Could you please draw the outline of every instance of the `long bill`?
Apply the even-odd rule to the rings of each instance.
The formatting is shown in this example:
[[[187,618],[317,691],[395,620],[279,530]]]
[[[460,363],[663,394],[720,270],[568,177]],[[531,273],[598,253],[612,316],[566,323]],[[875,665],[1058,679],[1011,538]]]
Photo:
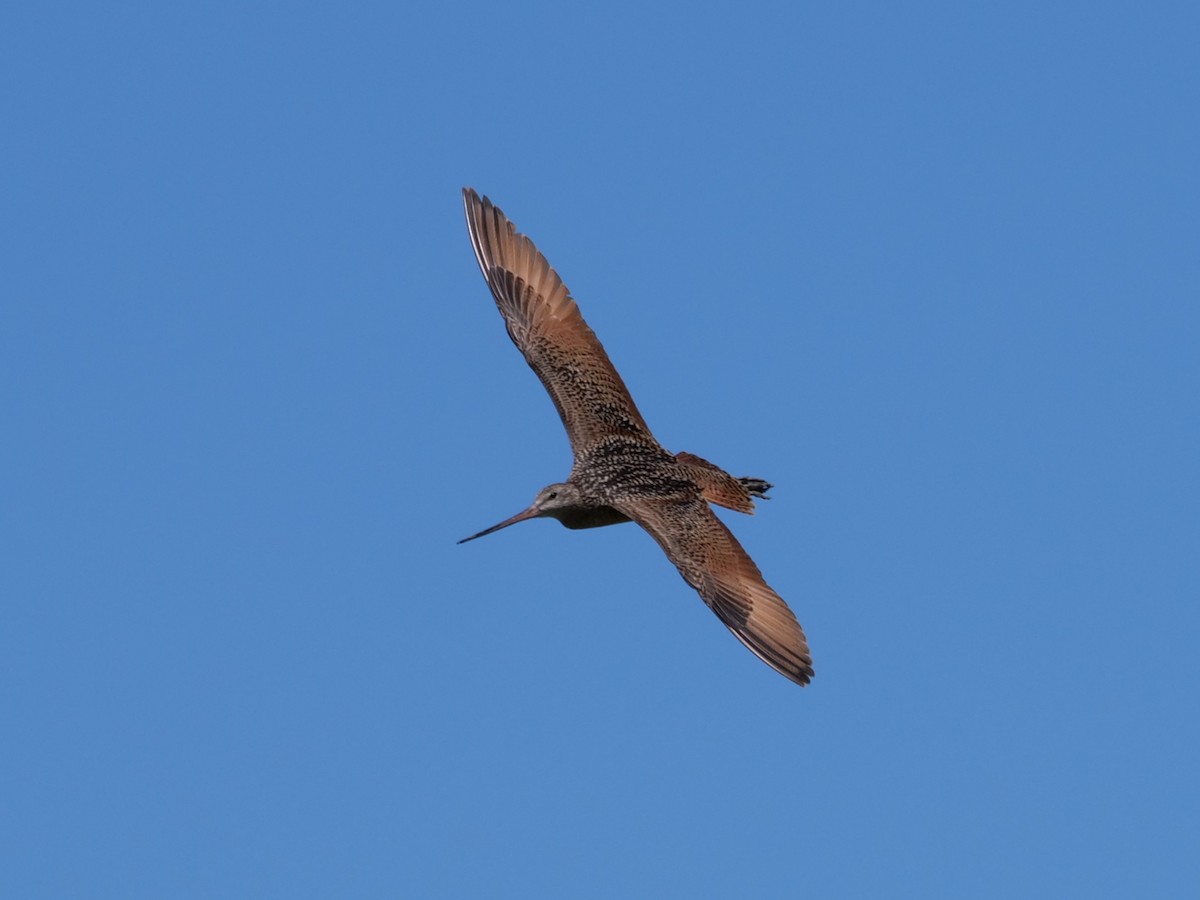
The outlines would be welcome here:
[[[460,544],[485,536],[509,526],[534,517],[538,516],[539,510],[534,505],[525,510],[495,525],[457,542]]]

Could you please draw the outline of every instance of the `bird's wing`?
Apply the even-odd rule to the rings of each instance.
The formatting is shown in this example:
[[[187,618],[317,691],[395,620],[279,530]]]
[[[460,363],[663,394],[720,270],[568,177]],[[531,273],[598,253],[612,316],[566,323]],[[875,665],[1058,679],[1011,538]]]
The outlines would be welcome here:
[[[625,385],[558,275],[528,237],[518,232],[500,209],[468,187],[463,192],[467,224],[479,266],[492,292],[511,337],[549,393],[561,417],[576,457],[601,438],[617,434],[653,439]]]
[[[800,685],[807,685],[813,674],[812,661],[804,633],[795,616],[786,604],[765,582],[757,566],[727,528],[702,499],[638,499],[613,504],[652,535],[675,565],[686,582],[696,589],[707,604],[742,643],[775,670]]]

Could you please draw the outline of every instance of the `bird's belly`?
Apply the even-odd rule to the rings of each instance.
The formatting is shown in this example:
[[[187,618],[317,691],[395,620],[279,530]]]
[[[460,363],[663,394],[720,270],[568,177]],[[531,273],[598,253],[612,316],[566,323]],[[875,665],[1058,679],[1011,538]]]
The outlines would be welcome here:
[[[610,507],[595,507],[597,508],[562,510],[563,514],[557,516],[564,526],[571,529],[582,529],[606,526],[631,521],[627,516]]]

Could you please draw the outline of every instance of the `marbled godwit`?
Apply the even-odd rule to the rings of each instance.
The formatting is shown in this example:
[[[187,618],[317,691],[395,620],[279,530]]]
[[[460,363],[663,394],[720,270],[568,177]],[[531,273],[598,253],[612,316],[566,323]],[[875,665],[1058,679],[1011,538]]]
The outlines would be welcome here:
[[[735,636],[770,667],[802,686],[814,675],[805,635],[787,604],[766,584],[757,566],[709,506],[710,502],[744,513],[754,512],[753,497],[764,497],[771,484],[755,478],[736,478],[703,459],[688,453],[670,454],[656,441],[610,360],[557,274],[533,244],[488,200],[469,188],[463,190],[467,223],[478,263],[505,321],[509,335],[547,389],[561,417],[573,449],[574,463],[568,480],[542,488],[529,508],[458,543],[478,538],[526,519],[550,516],[572,530],[635,521],[651,534],[684,577]]]

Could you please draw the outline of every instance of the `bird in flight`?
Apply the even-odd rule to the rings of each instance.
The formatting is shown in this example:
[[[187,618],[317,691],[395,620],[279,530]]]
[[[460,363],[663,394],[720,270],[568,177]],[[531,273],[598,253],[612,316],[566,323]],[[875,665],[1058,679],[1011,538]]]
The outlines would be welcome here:
[[[655,440],[619,375],[560,278],[529,238],[519,232],[499,208],[470,188],[463,189],[467,225],[477,260],[513,341],[548,392],[562,420],[573,451],[573,467],[566,481],[545,486],[527,509],[458,543],[464,543],[533,517],[553,517],[572,530],[635,521],[654,538],[683,577],[728,628],[754,654],[791,681],[806,686],[814,673],[805,634],[787,604],[767,585],[755,563],[709,506],[710,502],[742,513],[754,513],[754,498],[764,498],[771,485],[757,478],[737,478],[702,458],[685,452],[672,455]]]

